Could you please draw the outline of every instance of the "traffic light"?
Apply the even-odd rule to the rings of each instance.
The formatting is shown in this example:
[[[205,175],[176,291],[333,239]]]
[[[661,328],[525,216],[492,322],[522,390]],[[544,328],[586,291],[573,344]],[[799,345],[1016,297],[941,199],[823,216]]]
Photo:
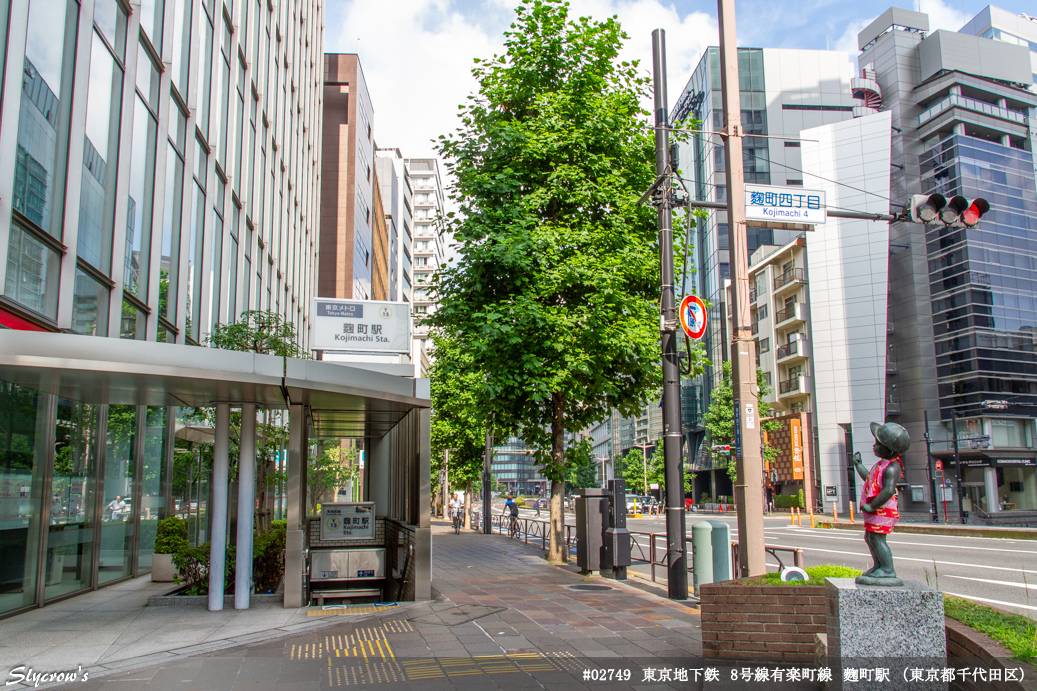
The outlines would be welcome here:
[[[939,213],[946,205],[946,199],[942,194],[935,193],[930,195],[912,195],[910,210],[910,217],[913,222],[927,224],[933,222]]]
[[[963,196],[954,196],[949,199],[938,193],[927,195],[912,195],[911,203],[909,211],[910,218],[913,222],[927,224],[938,221],[946,226],[963,227],[974,227],[989,209],[989,203],[984,199],[978,198],[970,202]]]
[[[731,445],[713,445],[711,448],[713,452],[723,455],[731,455]]]

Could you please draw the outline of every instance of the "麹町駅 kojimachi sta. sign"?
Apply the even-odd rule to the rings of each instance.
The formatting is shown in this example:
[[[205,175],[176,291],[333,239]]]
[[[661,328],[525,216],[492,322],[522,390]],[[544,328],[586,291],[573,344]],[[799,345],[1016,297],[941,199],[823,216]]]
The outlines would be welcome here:
[[[823,224],[827,221],[825,192],[820,190],[810,190],[798,187],[745,184],[745,215],[747,220],[752,221],[809,224]]]
[[[313,321],[310,347],[317,350],[336,351],[365,351],[385,353],[409,353],[411,348],[411,317],[409,304],[402,302],[361,301],[318,298],[314,302]]]

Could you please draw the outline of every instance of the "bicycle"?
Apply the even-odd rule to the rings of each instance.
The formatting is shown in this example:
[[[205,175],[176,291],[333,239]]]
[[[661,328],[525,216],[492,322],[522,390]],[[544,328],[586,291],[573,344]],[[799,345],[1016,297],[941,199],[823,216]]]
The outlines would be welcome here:
[[[509,529],[509,537],[515,538],[519,532],[518,520],[517,516],[510,516]]]
[[[460,509],[455,509],[453,512],[452,521],[455,532],[455,534],[459,534],[463,523]]]

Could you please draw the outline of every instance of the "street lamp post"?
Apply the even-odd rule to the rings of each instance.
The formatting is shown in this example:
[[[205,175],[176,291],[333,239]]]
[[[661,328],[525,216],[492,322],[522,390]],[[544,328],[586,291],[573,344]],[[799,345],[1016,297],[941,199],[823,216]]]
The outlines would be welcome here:
[[[651,444],[643,443],[645,444],[634,444],[632,448],[639,448],[642,450],[643,458],[643,482],[644,480],[643,491],[644,495],[648,495],[647,468],[647,461],[646,450]]]
[[[963,509],[963,500],[961,492],[962,488],[962,482],[959,447],[959,441],[956,420],[957,422],[957,413],[952,411],[952,430],[954,446],[954,453],[956,477],[956,481],[957,499],[959,515],[959,522],[964,524],[966,521]]]

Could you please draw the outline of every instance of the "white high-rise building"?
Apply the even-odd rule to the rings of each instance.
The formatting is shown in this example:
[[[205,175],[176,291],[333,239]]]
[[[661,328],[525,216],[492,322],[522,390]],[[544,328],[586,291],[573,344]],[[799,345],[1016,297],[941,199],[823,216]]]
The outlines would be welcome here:
[[[437,159],[431,158],[406,159],[406,168],[411,180],[414,230],[411,251],[413,266],[413,286],[411,294],[414,318],[413,347],[412,356],[419,374],[424,371],[428,364],[426,343],[428,338],[428,328],[422,325],[422,316],[435,312],[435,303],[429,294],[428,283],[433,273],[442,266],[445,260],[445,239],[440,232],[440,216],[444,213],[445,203],[444,190]]]

